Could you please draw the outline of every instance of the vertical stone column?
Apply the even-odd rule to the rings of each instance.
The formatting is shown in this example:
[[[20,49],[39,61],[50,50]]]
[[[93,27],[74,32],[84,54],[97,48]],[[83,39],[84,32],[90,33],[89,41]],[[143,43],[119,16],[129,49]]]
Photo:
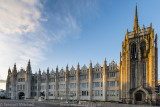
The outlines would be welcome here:
[[[9,98],[9,84],[11,71],[9,67],[8,72],[6,84],[6,97]]]
[[[49,68],[47,69],[46,82],[46,88],[45,99],[48,99],[49,87]]]
[[[156,78],[155,76],[156,82],[155,80],[155,85],[158,86],[158,53],[157,40],[158,38],[156,33],[155,38],[155,74]]]
[[[79,95],[80,91],[79,93],[79,87],[80,89],[79,84],[79,71],[80,71],[79,67],[79,63],[77,64],[76,77],[76,99],[79,100],[80,100]]]
[[[103,101],[106,101],[107,99],[107,70],[106,57],[103,64]]]
[[[93,80],[92,75],[92,62],[90,60],[89,69],[89,100],[92,101],[92,78]]]
[[[25,98],[31,98],[31,82],[32,72],[30,63],[30,59],[29,61],[26,69],[25,76]]]
[[[58,83],[59,79],[58,81],[59,77],[58,70],[58,65],[56,68],[56,73],[55,84],[56,82],[55,87],[55,91],[56,89],[55,94],[55,99],[58,99]]]
[[[66,83],[65,87],[66,91],[66,97],[68,101],[68,63],[66,67],[65,78],[65,85]]]
[[[138,70],[137,74],[138,73],[137,77],[138,75],[138,86],[142,85],[142,81],[143,77],[142,79],[141,65],[142,65],[141,62],[141,54],[139,40],[137,45],[139,46],[137,46],[138,56],[138,67],[137,65],[138,69],[137,72]]]
[[[39,68],[39,73],[37,77],[37,97],[38,97],[42,96],[40,94],[41,82],[41,72]]]
[[[130,95],[129,90],[130,92],[130,84],[131,86],[130,82],[131,84],[130,79],[130,54],[129,47],[129,43],[127,41],[126,45],[127,43],[126,48],[126,52],[127,56],[126,54],[127,60],[126,58],[127,64],[127,70],[126,71],[127,75],[126,76],[127,80],[126,85],[127,83],[127,90],[126,88],[127,94],[126,98],[128,99],[127,103],[131,102],[130,101]]]
[[[120,51],[120,60],[119,73],[119,100],[122,100],[122,56]]]
[[[11,89],[12,93],[11,94],[11,99],[16,99],[16,87],[17,73],[16,64],[15,64],[13,69],[12,71],[12,75],[11,79],[12,77],[11,82],[12,88]]]

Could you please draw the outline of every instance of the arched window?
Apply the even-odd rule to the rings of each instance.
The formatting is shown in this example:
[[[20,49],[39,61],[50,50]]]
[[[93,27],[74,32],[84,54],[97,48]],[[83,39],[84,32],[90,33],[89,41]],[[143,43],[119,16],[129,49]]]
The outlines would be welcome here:
[[[132,45],[131,43],[131,57],[130,55],[131,59],[136,59],[137,57],[136,46],[137,45],[133,43]]]
[[[141,58],[145,58],[146,56],[146,42],[144,41],[140,43],[142,44],[140,46],[141,54]]]

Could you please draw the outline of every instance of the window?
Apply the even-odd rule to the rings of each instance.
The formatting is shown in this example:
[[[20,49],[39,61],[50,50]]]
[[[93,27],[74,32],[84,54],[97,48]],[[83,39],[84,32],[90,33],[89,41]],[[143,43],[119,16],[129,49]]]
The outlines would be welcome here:
[[[101,96],[103,96],[103,90],[101,90]]]
[[[49,82],[55,82],[55,79],[54,78],[50,78]]]
[[[80,80],[84,80],[87,79],[87,76],[85,75],[81,76],[80,75]]]
[[[117,90],[117,96],[119,96],[119,90]]]
[[[115,87],[115,81],[111,81],[110,84],[111,87]]]
[[[119,77],[119,72],[117,72],[117,77]]]
[[[101,74],[101,78],[103,78],[103,74]]]
[[[82,88],[86,88],[86,83],[82,83]]]
[[[25,80],[25,78],[18,78],[18,82],[24,82]]]
[[[100,83],[99,82],[95,82],[95,87],[100,87]]]
[[[45,83],[45,81],[47,80],[43,79],[42,78],[41,83]]]
[[[113,73],[110,73],[110,77],[115,77],[115,72],[111,72]]]
[[[64,81],[64,78],[59,78],[59,81]]]
[[[87,81],[87,89],[89,87],[89,83]]]
[[[107,96],[109,96],[109,90],[107,90]]]
[[[140,49],[141,51],[141,58],[145,58],[146,56],[146,42],[144,41],[142,42],[141,43]]]
[[[65,88],[65,84],[59,84],[59,89],[64,89]]]
[[[88,96],[88,91],[82,91],[82,96]]]
[[[109,87],[109,81],[107,81],[107,87]]]
[[[109,73],[107,73],[107,78],[109,78]]]
[[[73,76],[71,77],[69,77],[69,79],[70,81],[75,79],[74,78]]]
[[[103,87],[103,82],[101,82],[101,87]]]
[[[97,73],[96,78],[100,78],[100,74],[98,74]]]
[[[110,90],[110,96],[115,96],[115,90]]]
[[[93,80],[94,78],[94,73],[93,75]]]
[[[119,81],[117,81],[117,88],[119,85]]]
[[[133,43],[131,46],[131,50],[130,48],[131,52],[131,56],[130,54],[132,60],[136,59],[137,57],[136,46],[137,45]]]
[[[49,89],[53,89],[53,85],[49,85]]]
[[[53,92],[49,92],[48,94],[49,96],[53,96]]]
[[[42,85],[41,88],[41,90],[44,90],[44,85]]]
[[[95,90],[95,96],[99,96],[100,92],[99,94],[99,90]]]
[[[73,96],[76,96],[76,91],[69,91],[69,94]]]

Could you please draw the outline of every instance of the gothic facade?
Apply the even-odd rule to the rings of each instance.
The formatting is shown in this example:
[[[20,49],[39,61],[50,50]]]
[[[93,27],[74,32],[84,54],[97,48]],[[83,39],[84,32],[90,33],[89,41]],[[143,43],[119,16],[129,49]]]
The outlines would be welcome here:
[[[11,71],[9,67],[6,86],[6,92],[7,98],[16,99],[39,98],[37,97],[44,96],[46,100],[47,99],[59,99],[78,100],[87,100],[91,101],[95,100],[110,101],[118,101],[119,99],[119,70],[116,61],[112,61],[107,67],[106,60],[104,60],[104,63],[102,67],[98,62],[94,67],[92,67],[92,63],[90,60],[89,69],[85,64],[81,69],[78,62],[78,64],[76,69],[72,66],[70,70],[68,69],[68,65],[67,65],[65,70],[61,69],[62,70],[59,70],[57,65],[56,71],[52,70],[50,72],[49,67],[46,72],[41,72],[41,70],[37,71],[39,72],[34,74],[32,72],[30,61],[28,63],[26,70],[22,69],[21,68],[18,72],[15,64],[14,66],[11,73]]]
[[[144,24],[142,29],[141,30],[138,24],[137,6],[136,6],[134,23],[133,30],[134,31],[128,32],[128,28],[123,42],[122,43],[122,53],[120,53],[120,100],[121,100],[125,103],[139,103],[152,102],[156,102],[156,97],[155,88],[158,84],[158,55],[157,38],[157,34],[154,34],[154,30],[152,27],[152,22],[149,27],[145,27]]]
[[[138,24],[137,6],[136,5],[135,17],[134,22],[133,31],[129,32],[128,29],[123,42],[122,43],[122,52],[120,52],[120,64],[118,69],[117,64],[113,60],[107,67],[106,58],[104,61],[103,66],[97,63],[93,68],[90,60],[89,68],[85,64],[81,69],[78,62],[76,70],[73,65],[69,71],[67,64],[65,71],[64,69],[59,70],[57,65],[56,71],[47,69],[47,71],[41,73],[41,70],[38,71],[38,73],[33,74],[31,69],[30,60],[28,63],[26,70],[22,69],[18,72],[15,64],[11,72],[9,68],[7,77],[6,88],[7,98],[15,99],[30,98],[45,96],[45,99],[64,99],[83,100],[87,100],[91,101],[95,100],[110,101],[121,101],[124,103],[133,103],[133,104],[137,103],[156,102],[155,86],[158,86],[158,54],[157,37],[158,36],[154,34],[154,30],[151,23],[149,27],[142,26],[144,27],[141,30]]]

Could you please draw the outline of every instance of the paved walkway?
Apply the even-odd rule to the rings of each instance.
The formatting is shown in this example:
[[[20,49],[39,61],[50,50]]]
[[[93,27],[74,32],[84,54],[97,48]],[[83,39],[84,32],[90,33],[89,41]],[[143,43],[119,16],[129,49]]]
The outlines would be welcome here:
[[[0,107],[136,107],[134,106],[139,107],[160,107],[160,106],[156,106],[144,105],[140,105],[124,104],[115,103],[105,102],[82,102],[79,104],[71,102],[67,103],[64,101],[62,102],[58,100],[49,100],[38,102],[40,101],[28,100],[4,100],[0,99]]]

